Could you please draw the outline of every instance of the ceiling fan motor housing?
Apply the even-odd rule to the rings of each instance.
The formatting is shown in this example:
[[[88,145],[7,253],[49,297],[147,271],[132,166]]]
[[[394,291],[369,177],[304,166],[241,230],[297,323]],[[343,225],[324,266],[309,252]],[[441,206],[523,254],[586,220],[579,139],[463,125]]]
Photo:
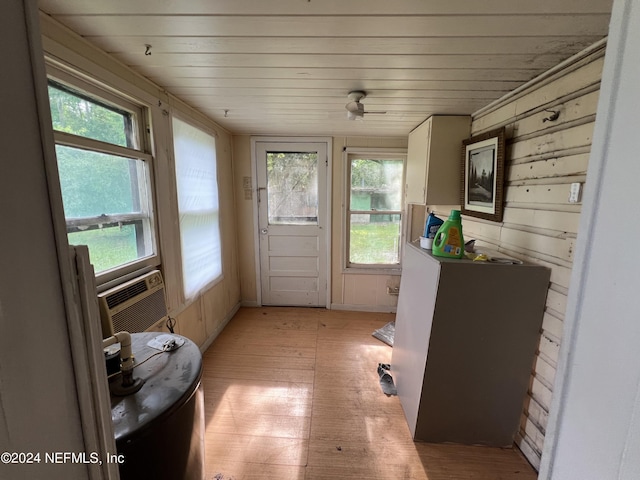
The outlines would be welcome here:
[[[351,101],[355,102],[359,102],[363,99],[366,98],[366,92],[362,91],[350,91],[348,95],[348,99]]]

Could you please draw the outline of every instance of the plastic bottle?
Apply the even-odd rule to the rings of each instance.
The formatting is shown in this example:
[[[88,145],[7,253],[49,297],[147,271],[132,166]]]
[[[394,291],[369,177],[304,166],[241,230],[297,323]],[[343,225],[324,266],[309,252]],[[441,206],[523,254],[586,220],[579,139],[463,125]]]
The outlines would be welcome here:
[[[428,216],[425,225],[424,235],[420,239],[420,244],[422,248],[428,249],[432,249],[433,240],[437,232],[440,227],[444,222],[443,220],[437,217],[431,212]]]
[[[428,216],[425,226],[424,237],[433,239],[439,228],[444,222],[444,221],[436,216],[431,212]]]
[[[464,255],[464,242],[460,212],[459,210],[452,210],[448,218],[438,230],[434,239],[432,248],[432,252],[434,256],[453,258],[462,258]]]

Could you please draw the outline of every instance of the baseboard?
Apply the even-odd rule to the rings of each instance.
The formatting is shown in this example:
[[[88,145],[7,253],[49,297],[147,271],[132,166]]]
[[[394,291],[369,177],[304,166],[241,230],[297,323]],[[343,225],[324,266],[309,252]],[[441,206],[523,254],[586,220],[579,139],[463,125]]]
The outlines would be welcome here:
[[[242,301],[240,304],[240,306],[245,307],[249,307],[253,308],[261,306],[262,305],[259,305],[257,301]]]
[[[331,304],[329,308],[333,310],[358,311],[377,313],[396,313],[397,306],[385,305],[369,305],[347,304]],[[242,301],[240,304],[241,307],[245,307],[254,308],[262,306],[254,301]]]
[[[331,309],[334,310],[359,311],[377,313],[396,313],[397,306],[385,305],[368,305],[346,304],[331,304]]]
[[[224,319],[202,345],[200,348],[201,353],[204,353],[210,347],[213,342],[226,326],[233,317],[238,311],[242,305],[239,301],[225,317]]]

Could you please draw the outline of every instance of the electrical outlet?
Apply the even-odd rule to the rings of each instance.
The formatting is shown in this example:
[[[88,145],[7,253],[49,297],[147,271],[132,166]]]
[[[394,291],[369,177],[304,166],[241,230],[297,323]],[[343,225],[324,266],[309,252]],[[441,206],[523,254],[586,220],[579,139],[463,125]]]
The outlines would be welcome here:
[[[581,183],[572,183],[570,187],[569,203],[577,203],[580,201]]]

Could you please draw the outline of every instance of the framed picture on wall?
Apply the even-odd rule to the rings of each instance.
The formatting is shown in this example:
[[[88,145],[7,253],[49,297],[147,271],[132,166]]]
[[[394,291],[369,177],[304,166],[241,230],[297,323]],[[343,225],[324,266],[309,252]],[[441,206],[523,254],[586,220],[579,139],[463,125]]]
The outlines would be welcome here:
[[[503,209],[505,138],[505,128],[490,131],[463,141],[462,152],[462,161],[461,210],[463,214],[497,222],[502,221]]]

